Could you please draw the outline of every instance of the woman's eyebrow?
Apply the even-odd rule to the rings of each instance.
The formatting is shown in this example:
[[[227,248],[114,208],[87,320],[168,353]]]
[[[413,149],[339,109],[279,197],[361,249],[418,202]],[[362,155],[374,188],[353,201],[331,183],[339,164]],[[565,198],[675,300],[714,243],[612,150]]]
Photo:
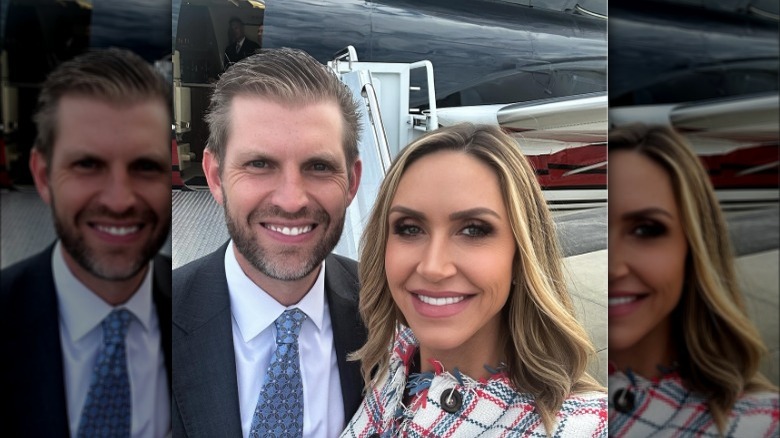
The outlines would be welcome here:
[[[486,207],[478,207],[453,213],[448,216],[452,220],[460,220],[469,218],[477,216],[488,215],[496,217],[497,219],[501,219],[500,215],[493,210]]]
[[[414,218],[421,219],[425,219],[425,215],[423,213],[401,205],[397,205],[391,207],[388,212],[389,213],[397,212]]]
[[[449,215],[450,220],[460,220],[483,215],[489,215],[501,219],[500,215],[493,210],[485,207],[478,207],[461,211],[455,212]],[[388,212],[389,213],[397,212],[412,217],[420,219],[425,219],[425,214],[416,210],[403,206],[397,205],[390,208]]]
[[[628,212],[623,214],[622,217],[625,219],[640,219],[645,217],[652,216],[660,215],[668,217],[670,219],[674,219],[673,215],[665,209],[657,207],[652,207],[634,211]]]

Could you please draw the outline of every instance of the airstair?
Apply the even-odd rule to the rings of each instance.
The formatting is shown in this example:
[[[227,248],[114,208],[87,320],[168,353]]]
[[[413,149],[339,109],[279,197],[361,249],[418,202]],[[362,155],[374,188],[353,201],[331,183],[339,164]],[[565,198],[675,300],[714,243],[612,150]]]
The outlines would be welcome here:
[[[363,166],[361,181],[357,195],[346,213],[344,231],[334,252],[354,259],[358,258],[359,240],[377,195],[379,187],[392,160],[399,150],[418,136],[439,126],[437,121],[433,68],[429,61],[421,61],[409,64],[391,63],[359,62],[355,48],[350,46],[338,53],[328,65],[351,91],[358,103],[362,129],[360,134],[358,147]],[[212,198],[208,190],[174,190],[172,197],[173,223],[172,230],[173,264],[175,268],[215,250],[229,238],[224,222],[222,209]],[[189,92],[181,81],[178,68],[179,58],[174,54],[174,84],[176,108],[176,133],[187,132],[190,127]],[[187,143],[177,145],[176,170],[188,168],[192,156]],[[426,93],[427,99],[425,110],[409,107],[412,93]],[[424,78],[422,83],[412,84],[412,78]]]
[[[358,103],[362,128],[359,139],[358,147],[363,165],[361,181],[357,196],[346,212],[344,232],[334,252],[357,259],[359,240],[382,181],[393,157],[406,145],[424,133],[438,128],[433,68],[429,61],[420,61],[412,63],[394,63],[360,62],[354,47],[350,46],[336,54],[328,65],[351,91]],[[427,92],[427,109],[410,108],[410,94]],[[425,82],[421,84],[411,84],[412,74],[416,69],[424,73]]]

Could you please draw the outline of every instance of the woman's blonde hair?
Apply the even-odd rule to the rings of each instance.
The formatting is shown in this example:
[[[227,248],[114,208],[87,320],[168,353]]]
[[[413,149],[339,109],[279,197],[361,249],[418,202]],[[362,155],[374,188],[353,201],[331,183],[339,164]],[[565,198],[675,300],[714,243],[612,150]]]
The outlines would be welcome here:
[[[612,130],[609,135],[609,151],[626,150],[637,152],[661,166],[669,175],[681,215],[682,225],[688,245],[682,298],[673,313],[673,332],[682,333],[684,342],[679,345],[677,353],[680,374],[690,389],[707,397],[710,411],[719,430],[723,433],[731,410],[740,395],[745,391],[776,390],[766,378],[758,371],[761,359],[766,352],[761,336],[747,315],[744,301],[738,286],[726,224],[708,175],[700,160],[680,135],[665,127],[634,124]]]
[[[505,352],[508,376],[517,390],[533,395],[540,415],[548,433],[552,433],[556,414],[569,393],[604,389],[585,372],[588,361],[595,353],[588,336],[574,315],[573,307],[563,276],[561,256],[553,222],[533,169],[513,139],[496,127],[462,124],[437,130],[421,137],[403,149],[393,163],[380,188],[376,202],[361,241],[359,276],[361,281],[360,313],[368,329],[367,343],[350,358],[362,361],[361,368],[367,388],[388,372],[390,355],[389,350],[398,323],[406,324],[404,317],[392,299],[385,273],[385,252],[389,233],[388,212],[400,182],[407,168],[418,159],[439,151],[457,151],[473,157],[490,166],[497,175],[517,249],[513,264],[511,292],[502,313],[505,326]]]

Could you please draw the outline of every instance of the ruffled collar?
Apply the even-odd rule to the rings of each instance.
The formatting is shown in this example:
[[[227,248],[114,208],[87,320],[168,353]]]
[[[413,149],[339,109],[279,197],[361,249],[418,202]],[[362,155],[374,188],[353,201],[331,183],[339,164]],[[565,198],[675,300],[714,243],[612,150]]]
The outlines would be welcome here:
[[[679,366],[675,363],[670,368],[662,365],[656,365],[661,375],[648,379],[634,372],[630,368],[624,371],[618,370],[611,362],[608,367],[608,378],[620,380],[624,379],[628,381],[629,387],[640,390],[644,390],[667,383],[672,383],[684,387],[682,378],[678,371]]]
[[[490,374],[487,378],[474,379],[464,374],[456,367],[451,372],[446,370],[441,362],[432,359],[428,361],[433,367],[432,371],[417,372],[413,370],[419,361],[419,343],[412,332],[410,328],[400,325],[396,343],[393,353],[403,366],[408,377],[405,388],[411,399],[408,409],[413,411],[420,407],[425,407],[428,391],[435,378],[440,378],[451,386],[465,391],[472,392],[479,388],[498,381],[504,384],[510,385],[505,363],[494,368],[488,365],[483,365]]]

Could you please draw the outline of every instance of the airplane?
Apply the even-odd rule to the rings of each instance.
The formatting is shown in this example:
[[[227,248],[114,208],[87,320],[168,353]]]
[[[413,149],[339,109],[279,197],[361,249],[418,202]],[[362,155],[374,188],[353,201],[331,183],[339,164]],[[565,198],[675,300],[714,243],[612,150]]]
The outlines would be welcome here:
[[[414,90],[406,102],[413,113],[422,114],[436,107],[441,126],[460,121],[495,123],[512,134],[535,165],[550,205],[556,208],[579,208],[606,203],[606,1],[454,1],[344,0],[321,2],[302,0],[278,1],[191,0],[174,6],[176,42],[174,58],[179,96],[178,126],[180,167],[183,187],[204,184],[197,165],[207,133],[201,122],[211,84],[223,69],[222,49],[228,44],[227,21],[235,15],[243,19],[248,37],[253,40],[257,28],[262,25],[262,48],[291,47],[303,49],[325,64],[350,45],[363,63],[410,64],[424,60],[432,64],[435,86],[435,100],[429,100],[424,72],[410,71],[410,82]],[[478,119],[488,106],[503,112],[501,122]],[[546,111],[545,121],[530,128],[523,125],[522,118],[541,120],[541,114]],[[390,156],[406,144],[394,143],[391,133]],[[387,121],[384,126],[390,131],[398,128]]]
[[[502,121],[502,126],[524,141],[522,147],[537,165],[540,178],[549,193],[559,195],[569,188],[602,205],[606,201],[605,151],[606,115],[606,0],[564,1],[441,1],[428,2],[340,0],[325,2],[302,1],[194,0],[165,2],[92,0],[6,0],[2,2],[2,99],[3,131],[0,158],[0,189],[33,190],[26,160],[35,134],[32,116],[41,82],[58,63],[90,48],[112,46],[128,47],[175,76],[175,134],[172,144],[174,181],[180,180],[177,187],[204,187],[198,171],[207,131],[202,118],[213,82],[223,70],[222,55],[228,41],[227,22],[233,15],[243,18],[250,39],[263,24],[263,47],[291,46],[305,49],[324,63],[348,45],[354,45],[361,61],[404,64],[428,59],[435,68],[435,104],[441,111],[443,123],[457,119],[446,112],[465,109],[472,114],[488,105],[516,106],[511,114],[521,114],[523,105],[541,110],[555,104],[560,115],[573,97],[589,99],[596,95],[597,128],[559,130],[551,124],[528,130]],[[409,106],[420,113],[432,110],[424,84],[410,95]],[[582,199],[551,199],[551,204],[570,201],[581,208]],[[155,29],[167,28],[167,17],[171,17],[172,35]],[[370,193],[363,203],[370,206]],[[393,153],[404,145],[396,144]]]
[[[611,126],[639,122],[660,124],[672,127],[688,139],[708,171],[722,205],[726,209],[746,209],[778,202],[780,134],[778,124],[780,117],[778,23],[780,19],[780,5],[776,1],[750,0],[746,2],[699,2],[683,0],[656,0],[645,2],[610,2],[610,34],[619,36],[609,39],[609,116]]]
[[[40,83],[56,64],[90,48],[114,45],[132,48],[150,61],[170,64],[162,67],[179,73],[175,97],[176,138],[174,180],[182,176],[195,186],[204,183],[196,164],[202,155],[208,131],[202,119],[212,84],[223,70],[223,49],[228,42],[227,23],[234,15],[243,18],[251,40],[263,25],[263,47],[289,46],[305,49],[323,63],[350,44],[354,46],[364,62],[409,63],[425,59],[435,65],[436,105],[442,109],[478,108],[487,105],[509,105],[561,99],[556,110],[565,111],[565,100],[594,93],[606,93],[606,0],[568,1],[431,1],[420,4],[410,1],[371,1],[343,0],[324,2],[299,1],[197,0],[162,2],[142,7],[149,2],[92,0],[7,0],[3,2],[4,70],[3,85],[3,149],[0,178],[4,188],[31,184],[26,162],[35,132],[31,120]],[[571,122],[558,139],[555,125],[520,133],[507,124],[506,129],[525,139],[523,146],[539,165],[553,165],[539,169],[540,180],[551,190],[597,188],[596,202],[606,201],[605,167],[581,169],[605,161],[606,101],[602,98],[599,134],[575,138]],[[409,100],[410,107],[421,112],[429,110],[424,84]],[[165,32],[157,31],[166,16],[172,16],[173,50]],[[586,154],[559,153],[585,145]],[[585,163],[570,162],[570,157],[589,156]],[[563,177],[569,170],[575,170],[576,178]],[[165,59],[171,53],[175,68]]]
[[[228,42],[227,22],[234,15],[241,17],[252,40],[263,24],[263,47],[293,46],[306,50],[325,63],[351,44],[361,62],[403,65],[426,61],[432,66],[434,82],[414,74],[409,78],[420,89],[410,90],[408,106],[424,119],[436,106],[445,124],[459,116],[446,113],[464,109],[472,113],[494,104],[505,128],[522,141],[521,148],[534,160],[551,202],[559,206],[569,201],[581,208],[585,201],[603,205],[606,200],[606,54],[606,0],[562,1],[432,1],[419,4],[409,1],[341,1],[319,2],[291,0],[266,1],[259,9],[246,0],[175,0],[171,7],[173,48],[170,61],[174,90],[175,139],[171,147],[174,159],[173,177],[181,180],[180,188],[172,191],[171,255],[175,267],[211,251],[227,239],[223,213],[206,190],[185,191],[204,187],[196,181],[207,130],[202,118],[213,82],[223,70],[223,49]],[[593,313],[603,313],[590,296],[600,296],[599,267],[606,266],[604,207],[580,216],[555,219],[561,232],[564,252],[572,264],[575,301]],[[38,32],[49,43],[66,42],[74,32],[80,49],[91,47],[90,26],[106,0],[35,0],[44,10],[29,12],[37,21],[29,32]],[[5,80],[20,73],[3,74],[3,85],[18,91],[18,101],[4,98],[4,137],[13,143],[11,186],[19,189],[27,166],[23,151],[31,146],[31,139],[22,137],[17,125],[29,121],[34,103],[35,84],[26,88],[19,80]],[[381,167],[374,161],[365,168],[358,199],[351,205],[337,253],[357,259],[356,249],[366,211],[373,203],[370,187],[381,180]],[[14,201],[23,197],[30,205],[12,210],[19,217],[45,217],[47,211],[32,193],[12,193]],[[22,240],[41,245],[53,239],[53,229],[47,234],[37,227],[13,230]],[[527,130],[529,120],[542,121],[541,110],[561,115],[569,106],[572,110],[567,128],[548,113],[543,124]],[[64,25],[66,32],[49,34],[55,30],[42,24],[71,19],[73,14],[83,21]],[[582,194],[596,186],[582,201],[575,198],[550,199],[549,193],[561,196],[566,189]],[[3,264],[35,246],[27,243],[10,255],[6,239]],[[20,24],[14,4],[23,0],[13,0],[8,19]],[[606,346],[597,343],[600,364],[606,364]],[[32,67],[40,82],[49,70]],[[3,65],[17,69],[25,63],[3,60]],[[576,122],[574,110],[589,118],[597,117]],[[18,109],[6,114],[5,103]],[[396,152],[404,143],[397,141],[391,150]],[[377,170],[369,182],[368,167]],[[583,186],[584,175],[595,179]],[[368,161],[368,151],[361,151],[364,160]],[[593,372],[605,379],[605,372]],[[604,324],[593,324],[596,331]]]

